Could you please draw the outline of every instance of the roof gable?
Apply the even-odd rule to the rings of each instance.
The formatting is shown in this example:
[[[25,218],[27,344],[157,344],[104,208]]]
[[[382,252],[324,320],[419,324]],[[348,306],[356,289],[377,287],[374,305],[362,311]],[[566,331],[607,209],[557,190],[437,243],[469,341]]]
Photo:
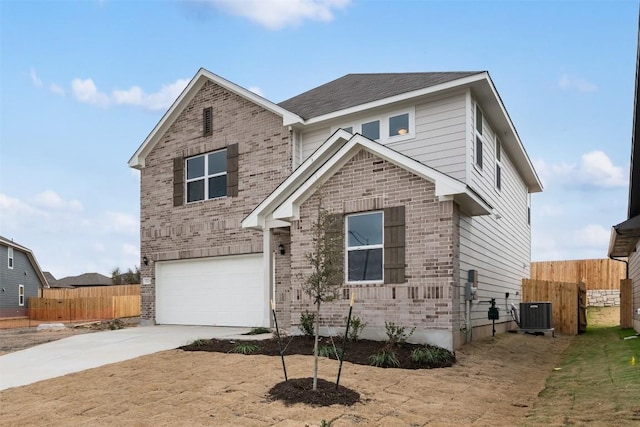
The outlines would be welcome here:
[[[7,238],[0,236],[0,244],[5,245],[3,246],[11,247],[21,252],[25,253],[37,275],[44,287],[49,287],[47,280],[40,267],[32,251],[28,248],[24,246],[18,244]]]
[[[439,85],[470,76],[481,73],[477,71],[470,72],[440,72],[406,73],[349,74],[277,104],[307,120],[338,111],[407,93]]]
[[[261,228],[268,227],[269,220],[276,222],[281,221],[285,223],[298,218],[300,205],[305,201],[316,191],[317,187],[325,182],[339,170],[359,151],[364,149],[418,176],[435,183],[436,188],[435,193],[442,200],[452,199],[458,203],[464,211],[471,215],[483,215],[491,213],[493,208],[485,201],[463,183],[453,178],[385,146],[358,134],[352,135],[340,130],[324,143],[317,151],[331,154],[321,161],[313,161],[302,163],[297,177],[292,176],[286,180],[241,223],[244,228]],[[347,134],[351,139],[345,141]]]
[[[246,99],[282,117],[284,121],[291,123],[302,122],[301,118],[266,99],[201,67],[200,69],[192,79],[187,86],[164,115],[131,158],[128,163],[131,168],[142,169],[145,165],[145,158],[172,124],[207,81],[210,81],[241,97]]]

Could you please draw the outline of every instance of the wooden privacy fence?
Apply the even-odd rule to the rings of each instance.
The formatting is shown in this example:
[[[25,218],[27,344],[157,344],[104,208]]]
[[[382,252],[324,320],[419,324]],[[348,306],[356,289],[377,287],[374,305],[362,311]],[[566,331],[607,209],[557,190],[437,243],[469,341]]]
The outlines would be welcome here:
[[[522,286],[522,302],[551,302],[553,314],[553,326],[558,333],[573,335],[586,331],[586,286],[582,283],[570,283],[527,279],[523,279]]]
[[[67,288],[55,288],[43,289],[43,298],[63,299],[80,298],[88,298],[107,297],[131,295],[140,295],[140,284],[133,284],[131,285],[94,286],[75,288],[71,289]]]
[[[625,278],[626,274],[626,267],[624,263],[609,259],[589,259],[587,260],[555,261],[531,262],[531,279],[570,283],[584,283],[586,286],[586,290],[619,290],[620,280]]]
[[[140,315],[140,295],[128,295],[121,296],[59,299],[49,298],[40,298],[32,297],[28,298],[28,308],[29,318],[33,320],[52,321],[104,320],[125,317],[135,317]]]

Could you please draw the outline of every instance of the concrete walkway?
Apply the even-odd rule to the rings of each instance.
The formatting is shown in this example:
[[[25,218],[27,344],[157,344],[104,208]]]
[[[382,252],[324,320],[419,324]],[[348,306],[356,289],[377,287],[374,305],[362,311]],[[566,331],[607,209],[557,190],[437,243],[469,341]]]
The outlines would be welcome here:
[[[0,356],[0,390],[21,386],[56,377],[134,358],[145,355],[176,348],[198,339],[222,338],[227,339],[260,339],[266,336],[241,336],[250,328],[163,325],[130,328],[77,335]]]

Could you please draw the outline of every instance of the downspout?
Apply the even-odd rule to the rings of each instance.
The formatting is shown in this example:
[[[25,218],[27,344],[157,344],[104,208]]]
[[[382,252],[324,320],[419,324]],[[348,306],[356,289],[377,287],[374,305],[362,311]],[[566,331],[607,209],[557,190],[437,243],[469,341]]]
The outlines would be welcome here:
[[[620,259],[613,256],[609,256],[609,258],[615,261],[622,262],[624,262],[626,265],[626,272],[625,279],[628,279],[629,277],[629,264],[628,260]]]

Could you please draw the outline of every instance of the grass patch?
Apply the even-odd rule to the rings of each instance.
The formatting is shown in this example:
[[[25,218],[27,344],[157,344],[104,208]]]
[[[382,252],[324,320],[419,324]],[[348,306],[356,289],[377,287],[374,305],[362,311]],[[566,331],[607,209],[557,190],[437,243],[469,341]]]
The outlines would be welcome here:
[[[547,379],[546,385],[526,419],[524,425],[552,425],[595,424],[623,426],[640,424],[640,343],[640,339],[623,340],[625,336],[636,335],[634,330],[620,330],[619,326],[599,325],[593,321],[600,312],[591,308],[588,312],[588,325],[586,333],[575,337],[563,355],[561,363]],[[632,358],[636,361],[633,365]]]

